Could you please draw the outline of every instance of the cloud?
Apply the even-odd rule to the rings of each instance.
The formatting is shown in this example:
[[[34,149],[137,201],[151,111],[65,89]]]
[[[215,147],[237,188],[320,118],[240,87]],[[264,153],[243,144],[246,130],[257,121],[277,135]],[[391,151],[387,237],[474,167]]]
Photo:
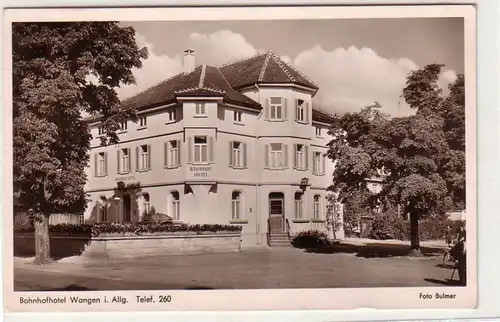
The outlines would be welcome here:
[[[147,47],[149,54],[148,59],[143,61],[143,66],[140,70],[134,67],[132,71],[136,79],[136,84],[128,85],[124,85],[116,90],[121,100],[134,95],[182,71],[182,62],[180,56],[170,57],[166,55],[156,55],[152,44],[147,42],[144,36],[136,32],[136,41],[140,49],[141,47]]]
[[[285,61],[292,64],[311,79],[318,84],[320,88],[314,102],[315,106],[328,112],[340,114],[357,111],[377,100],[382,106],[383,112],[396,116],[404,116],[412,113],[401,96],[408,72],[421,67],[407,57],[389,58],[381,57],[373,49],[352,47],[346,48],[337,48],[330,51],[323,49],[320,44],[299,53],[294,57],[287,55],[280,56]],[[218,65],[265,52],[246,40],[244,36],[229,30],[220,30],[210,34],[192,33],[189,37],[189,46],[196,51],[196,64],[202,64]],[[173,57],[155,54],[153,44],[147,42],[144,36],[137,34],[136,38],[139,46],[146,46],[150,54],[142,69],[135,69],[133,72],[136,77],[137,85],[126,86],[118,90],[119,96],[123,99],[148,88],[182,71],[182,53]],[[454,81],[457,77],[454,71],[445,69],[440,78],[438,84],[447,94],[447,87],[449,83]]]

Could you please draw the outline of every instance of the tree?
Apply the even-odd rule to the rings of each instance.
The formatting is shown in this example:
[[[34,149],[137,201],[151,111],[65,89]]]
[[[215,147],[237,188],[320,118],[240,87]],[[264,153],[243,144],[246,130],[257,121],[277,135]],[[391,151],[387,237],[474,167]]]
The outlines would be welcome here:
[[[378,199],[402,206],[405,214],[410,213],[411,239],[411,249],[416,255],[421,251],[418,235],[418,221],[425,216],[434,213],[465,206],[465,96],[463,75],[459,75],[456,81],[449,86],[450,92],[445,98],[437,83],[443,65],[433,64],[409,73],[403,93],[405,100],[415,112],[413,116],[389,119],[376,112],[379,106],[376,104],[357,113],[353,113],[338,117],[331,131],[334,137],[330,145],[330,157],[338,162],[334,175],[334,185],[346,195],[351,195],[366,186],[365,179],[371,177],[377,169],[385,169],[387,173],[383,187]],[[335,134],[344,133],[342,141]]]
[[[16,23],[12,25],[13,65],[13,157],[14,191],[20,203],[33,211],[35,226],[35,261],[42,264],[50,261],[49,235],[48,226],[50,213],[66,212],[83,212],[86,206],[84,187],[86,180],[85,169],[89,163],[90,133],[81,112],[101,116],[107,136],[103,139],[102,144],[118,142],[117,130],[120,122],[129,119],[136,119],[135,110],[121,108],[115,89],[122,84],[130,84],[135,82],[131,69],[142,67],[142,60],[147,58],[147,48],[139,49],[135,41],[135,32],[133,28],[120,26],[115,22],[69,22],[51,23]],[[92,77],[97,79],[96,83],[88,81]]]

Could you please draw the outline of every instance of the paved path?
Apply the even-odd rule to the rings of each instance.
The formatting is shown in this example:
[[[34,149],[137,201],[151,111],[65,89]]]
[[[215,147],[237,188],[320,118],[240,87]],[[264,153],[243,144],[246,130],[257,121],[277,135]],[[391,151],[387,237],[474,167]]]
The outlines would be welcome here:
[[[420,258],[412,258],[393,256],[366,256],[361,253],[352,252],[330,253],[309,253],[299,249],[286,248],[282,249],[256,249],[237,253],[209,254],[186,256],[176,256],[119,262],[75,263],[64,261],[40,267],[33,265],[29,260],[15,260],[15,287],[16,291],[29,290],[59,290],[63,289],[118,290],[191,289],[241,289],[264,288],[312,288],[434,286],[442,285],[451,275],[451,270],[440,267],[441,257],[435,256]]]

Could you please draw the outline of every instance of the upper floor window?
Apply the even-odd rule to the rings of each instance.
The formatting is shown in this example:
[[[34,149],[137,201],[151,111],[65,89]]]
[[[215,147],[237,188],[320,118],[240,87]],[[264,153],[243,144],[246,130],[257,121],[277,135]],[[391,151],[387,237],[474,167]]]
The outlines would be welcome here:
[[[179,140],[173,140],[165,143],[165,166],[170,168],[177,167],[181,165],[180,158],[180,149],[181,145]]]
[[[242,168],[246,167],[247,163],[247,161],[246,144],[241,142],[231,141],[229,143],[229,166],[232,167],[238,168]]]
[[[195,115],[198,116],[206,116],[206,108],[205,103],[196,103],[195,106]]]
[[[297,99],[296,102],[296,121],[305,123],[306,122],[308,121],[308,108],[307,104],[304,100],[300,99]]]
[[[281,120],[283,117],[283,99],[279,97],[274,97],[270,98],[270,119],[275,120]]]
[[[301,144],[296,144],[294,145],[295,149],[294,168],[297,169],[304,170],[308,168],[308,146]]]
[[[96,177],[103,176],[107,175],[107,153],[105,152],[102,152],[95,154],[95,175]]]
[[[317,126],[315,126],[315,133],[316,137],[321,137],[322,131],[321,127]]]
[[[303,193],[301,192],[296,192],[294,198],[295,209],[295,213],[294,214],[296,219],[302,219],[303,217]]]
[[[319,219],[320,217],[320,195],[316,195],[314,196],[313,205],[313,218],[315,219]]]
[[[98,135],[100,136],[105,134],[105,130],[103,126],[99,126],[98,129]]]
[[[232,194],[232,219],[235,220],[241,219],[241,207],[242,209],[241,200],[241,192],[237,191],[234,191]]]
[[[117,172],[119,174],[123,174],[130,173],[131,169],[131,167],[130,148],[124,148],[117,151],[117,159],[118,163]]]
[[[121,122],[120,125],[120,130],[122,131],[126,131],[127,129],[128,122],[126,120],[125,122]]]
[[[174,108],[172,108],[167,111],[167,121],[170,122],[175,122],[176,120],[176,109]]]
[[[283,168],[288,167],[288,145],[281,143],[273,143],[265,145],[265,168]]]
[[[137,148],[137,152],[136,156],[137,158],[136,162],[138,171],[146,171],[151,169],[151,145],[142,145],[138,147]]]
[[[145,116],[141,117],[139,119],[139,127],[142,128],[146,127],[147,125],[147,117]]]
[[[188,137],[188,144],[187,163],[204,163],[213,162],[214,157],[213,148],[214,148],[213,137],[209,136],[195,136],[193,137]]]
[[[234,122],[238,123],[242,123],[242,114],[244,114],[240,111],[234,111],[234,116],[233,114],[234,119]]]
[[[325,173],[326,159],[326,156],[322,155],[322,153],[320,152],[314,152],[313,159],[313,174],[321,175]]]

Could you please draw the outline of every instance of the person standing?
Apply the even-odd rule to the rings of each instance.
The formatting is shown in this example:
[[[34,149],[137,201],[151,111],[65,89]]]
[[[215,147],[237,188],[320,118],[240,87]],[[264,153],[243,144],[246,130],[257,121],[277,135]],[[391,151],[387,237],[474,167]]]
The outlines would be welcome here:
[[[452,230],[450,225],[447,225],[446,231],[445,232],[445,236],[446,244],[450,247],[452,243]]]
[[[466,286],[466,238],[465,229],[461,229],[461,236],[459,237],[460,251],[458,259],[458,269],[460,285],[462,286]]]

